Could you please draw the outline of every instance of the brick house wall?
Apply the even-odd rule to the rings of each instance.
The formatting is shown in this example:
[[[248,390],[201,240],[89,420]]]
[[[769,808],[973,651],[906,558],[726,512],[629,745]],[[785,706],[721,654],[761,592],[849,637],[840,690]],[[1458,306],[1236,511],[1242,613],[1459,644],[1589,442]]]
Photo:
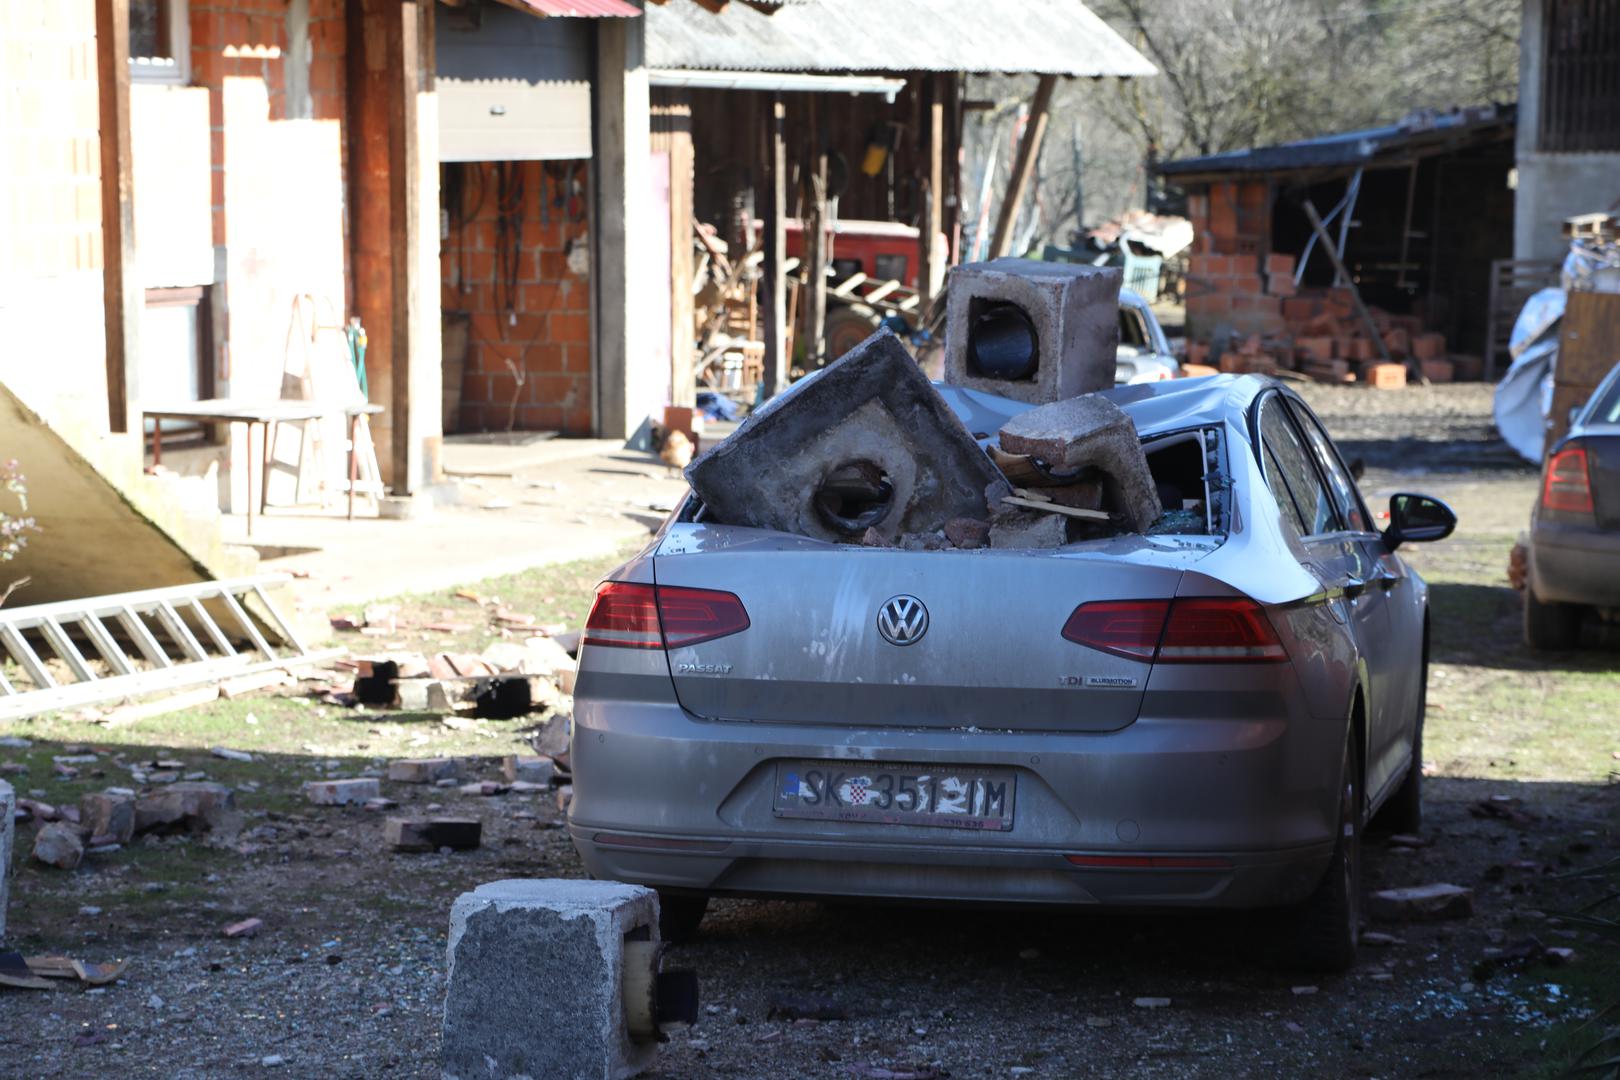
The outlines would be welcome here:
[[[445,169],[461,171],[455,181],[444,183],[450,227],[441,252],[441,304],[448,320],[466,320],[467,344],[457,419],[461,431],[552,430],[573,436],[592,433],[591,319],[587,221],[583,199],[587,161],[454,163]],[[504,187],[508,197],[503,211],[500,194]]]

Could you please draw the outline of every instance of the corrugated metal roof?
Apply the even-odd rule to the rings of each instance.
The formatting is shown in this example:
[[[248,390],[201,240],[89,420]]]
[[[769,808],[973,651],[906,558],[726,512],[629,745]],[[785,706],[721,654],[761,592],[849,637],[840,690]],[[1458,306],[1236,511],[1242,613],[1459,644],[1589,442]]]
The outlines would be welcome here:
[[[626,0],[518,0],[522,4],[541,16],[589,18],[604,17],[638,17],[642,12]]]
[[[1157,74],[1155,67],[1079,0],[817,0],[788,3],[767,14],[742,3],[731,3],[717,16],[690,0],[668,0],[646,7],[646,61],[650,67],[680,69],[870,72],[946,71],[1131,77]]]
[[[1515,105],[1474,107],[1442,113],[1424,112],[1407,118],[1397,124],[1324,135],[1306,140],[1177,160],[1159,165],[1159,173],[1169,176],[1239,172],[1267,172],[1360,167],[1373,164],[1381,157],[1400,157],[1403,153],[1423,150],[1437,144],[1512,138],[1516,116]]]

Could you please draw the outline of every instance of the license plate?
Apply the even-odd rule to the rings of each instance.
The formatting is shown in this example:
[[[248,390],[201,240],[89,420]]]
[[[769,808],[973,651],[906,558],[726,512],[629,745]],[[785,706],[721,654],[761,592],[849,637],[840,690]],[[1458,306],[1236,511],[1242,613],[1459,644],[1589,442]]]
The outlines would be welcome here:
[[[903,764],[796,761],[778,763],[773,808],[777,817],[1005,831],[1013,827],[1015,778],[1012,772]]]

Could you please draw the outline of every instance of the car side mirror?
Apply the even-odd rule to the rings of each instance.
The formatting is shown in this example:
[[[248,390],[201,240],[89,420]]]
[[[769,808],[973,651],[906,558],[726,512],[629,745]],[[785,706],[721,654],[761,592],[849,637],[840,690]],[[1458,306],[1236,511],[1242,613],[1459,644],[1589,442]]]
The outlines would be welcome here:
[[[1384,547],[1392,552],[1404,542],[1430,542],[1444,539],[1454,531],[1457,521],[1456,515],[1446,504],[1435,498],[1419,494],[1399,493],[1391,496],[1389,506],[1389,524],[1383,534]]]

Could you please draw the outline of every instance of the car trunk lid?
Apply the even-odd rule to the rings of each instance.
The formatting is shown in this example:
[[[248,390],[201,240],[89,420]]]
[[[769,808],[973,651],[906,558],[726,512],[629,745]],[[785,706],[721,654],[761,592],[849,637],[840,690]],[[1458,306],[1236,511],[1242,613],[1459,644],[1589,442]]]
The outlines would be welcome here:
[[[1116,730],[1137,718],[1151,664],[1078,645],[1061,637],[1066,620],[1084,601],[1172,598],[1183,570],[1210,548],[1130,536],[1052,551],[911,551],[829,544],[761,530],[676,524],[654,557],[657,584],[733,592],[747,609],[748,630],[668,653],[679,702],[690,712],[715,720],[820,724],[857,727],[966,728],[1077,732]]]

